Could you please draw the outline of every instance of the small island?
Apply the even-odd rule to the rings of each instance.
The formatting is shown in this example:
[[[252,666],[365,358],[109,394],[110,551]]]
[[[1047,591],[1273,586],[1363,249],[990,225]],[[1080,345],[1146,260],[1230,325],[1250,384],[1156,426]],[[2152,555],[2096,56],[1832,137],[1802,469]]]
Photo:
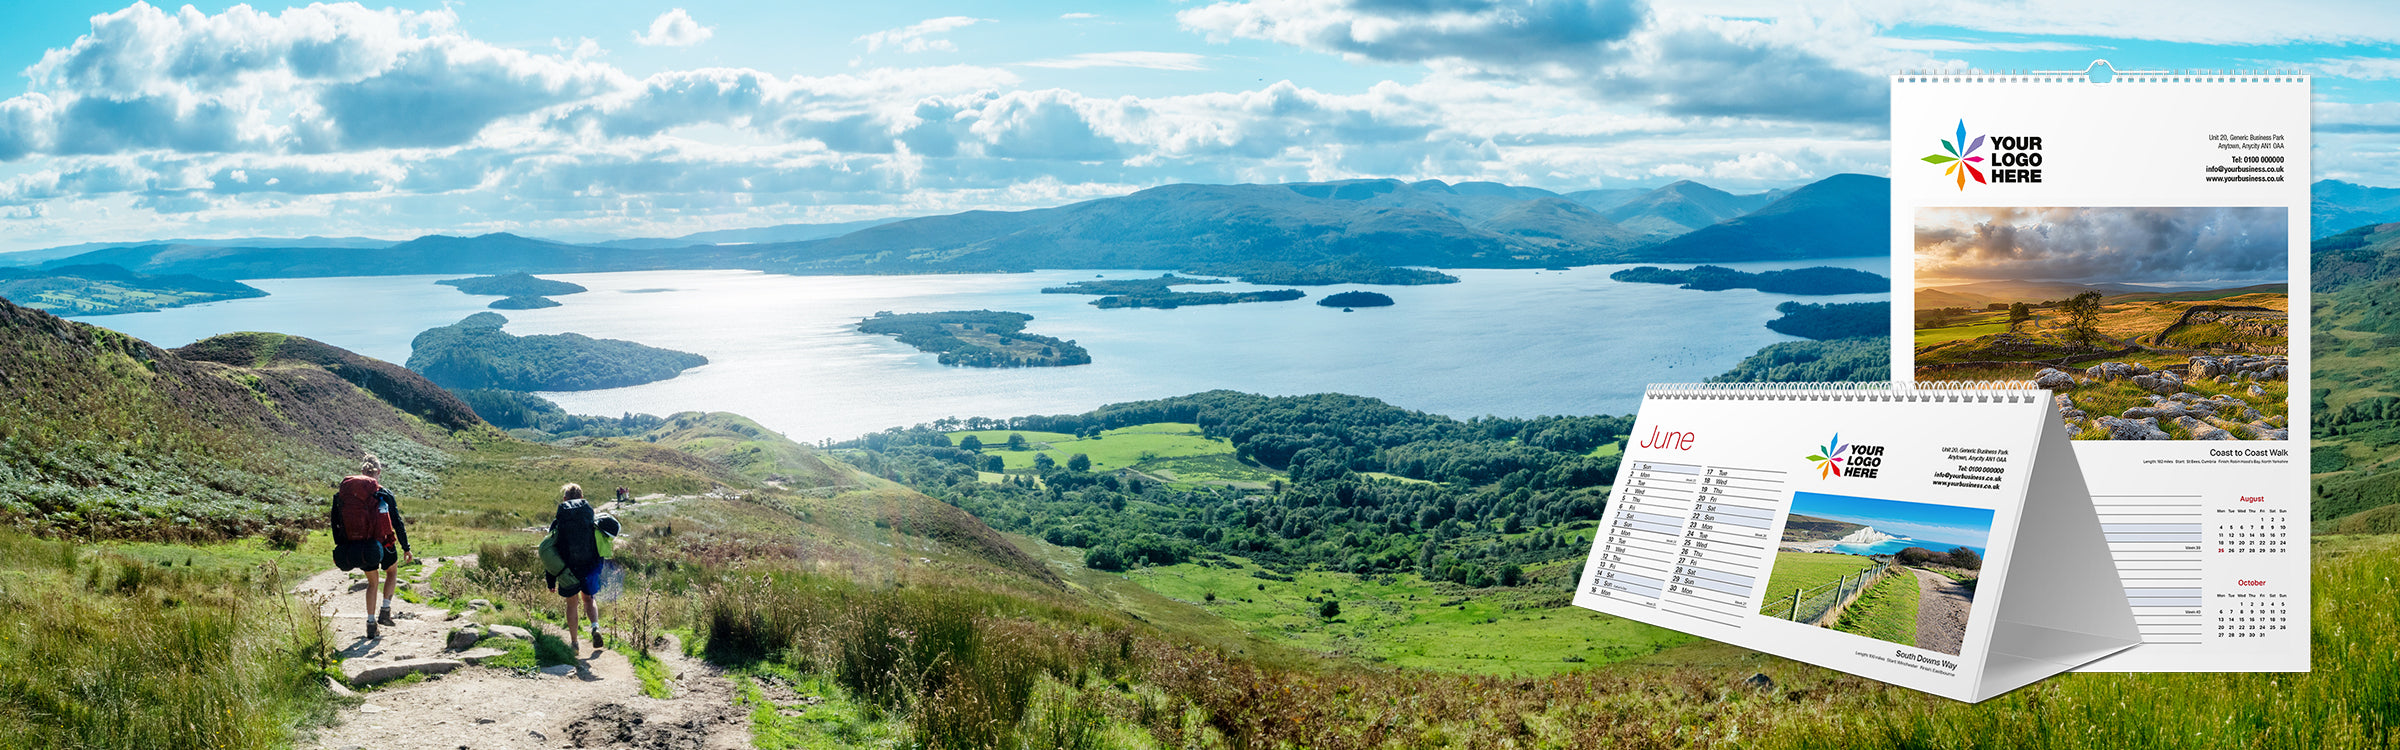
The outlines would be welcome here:
[[[1251,261],[1221,264],[1189,269],[1193,272],[1234,277],[1243,282],[1264,285],[1319,286],[1339,284],[1422,285],[1456,283],[1459,277],[1431,270],[1385,266],[1355,256],[1303,266],[1279,261]]]
[[[508,320],[500,314],[485,312],[469,316],[458,323],[421,332],[413,341],[407,367],[439,385],[456,390],[488,388],[521,391],[576,391],[626,387],[674,378],[687,369],[707,364],[707,358],[697,354],[647,346],[630,341],[591,338],[580,334],[514,336],[501,330]]]
[[[1095,300],[1091,304],[1106,309],[1141,307],[1163,309],[1172,309],[1184,306],[1289,301],[1306,297],[1305,293],[1295,289],[1251,292],[1162,292],[1108,296]]]
[[[263,297],[268,293],[239,282],[184,275],[145,275],[110,264],[60,266],[46,269],[0,269],[0,295],[26,307],[64,316],[79,316],[136,313],[224,300]]]
[[[1032,315],[1002,311],[976,310],[896,314],[885,310],[861,321],[857,329],[864,333],[895,336],[900,342],[936,355],[941,365],[996,368],[1068,366],[1090,364],[1090,354],[1073,341],[1021,332]]]
[[[1778,305],[1776,309],[1783,316],[1765,323],[1767,327],[1779,333],[1821,341],[1874,336],[1888,336],[1891,330],[1890,303],[1885,301],[1849,303],[1811,304],[1788,301]]]
[[[1041,293],[1052,294],[1132,295],[1170,292],[1172,286],[1187,285],[1222,284],[1229,282],[1219,279],[1181,277],[1170,273],[1155,278],[1079,281],[1062,286],[1042,288]]]
[[[1713,265],[1703,265],[1684,270],[1645,266],[1621,270],[1611,274],[1610,278],[1619,282],[1678,284],[1685,289],[1712,291],[1747,288],[1772,293],[1798,295],[1825,295],[1890,292],[1890,280],[1881,275],[1853,269],[1823,266],[1751,273]]]
[[[1330,295],[1317,301],[1319,306],[1350,308],[1391,306],[1395,302],[1388,296],[1380,293],[1367,291],[1350,291]]]
[[[514,310],[539,309],[563,306],[559,302],[543,296],[511,296],[491,303],[489,307],[493,309]]]
[[[562,306],[548,297],[587,292],[587,288],[573,283],[539,278],[522,272],[499,275],[440,280],[434,283],[456,287],[466,294],[505,297],[488,305],[494,309],[524,310]]]

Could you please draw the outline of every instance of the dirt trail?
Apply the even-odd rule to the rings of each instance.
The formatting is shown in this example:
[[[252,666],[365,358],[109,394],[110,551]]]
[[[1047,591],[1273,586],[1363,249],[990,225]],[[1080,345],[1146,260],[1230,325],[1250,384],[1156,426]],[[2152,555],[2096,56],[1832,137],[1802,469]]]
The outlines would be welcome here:
[[[321,731],[315,746],[328,749],[392,750],[398,748],[638,748],[664,750],[732,750],[751,746],[747,715],[734,705],[734,686],[718,669],[684,657],[671,645],[653,650],[667,666],[675,698],[662,700],[646,697],[628,659],[615,650],[593,649],[586,636],[577,673],[561,676],[543,674],[523,675],[509,669],[468,666],[428,681],[367,691],[362,704],[340,710],[336,726]],[[344,659],[376,661],[458,657],[444,647],[450,629],[471,619],[445,620],[447,611],[394,600],[395,626],[385,626],[379,639],[366,640],[364,582],[339,571],[327,571],[299,584],[297,593],[330,595],[325,610]],[[431,559],[401,579],[419,585],[437,566],[471,560],[467,558]]]
[[[1914,568],[1908,568],[1916,576],[1920,595],[1915,646],[1953,655],[1959,655],[1973,599],[1963,585],[1941,574]]]

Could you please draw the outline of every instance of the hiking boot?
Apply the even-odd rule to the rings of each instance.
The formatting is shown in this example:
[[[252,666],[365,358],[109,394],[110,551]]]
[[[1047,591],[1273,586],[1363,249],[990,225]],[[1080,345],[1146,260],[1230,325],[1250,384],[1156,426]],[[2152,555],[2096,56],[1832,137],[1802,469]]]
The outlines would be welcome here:
[[[601,632],[595,626],[591,631],[591,635],[595,649],[605,648]]]
[[[376,621],[382,625],[397,626],[392,614],[390,608],[386,607],[380,610],[380,613]]]
[[[366,638],[371,640],[379,638],[379,630],[378,625],[375,621],[369,620],[366,626]]]

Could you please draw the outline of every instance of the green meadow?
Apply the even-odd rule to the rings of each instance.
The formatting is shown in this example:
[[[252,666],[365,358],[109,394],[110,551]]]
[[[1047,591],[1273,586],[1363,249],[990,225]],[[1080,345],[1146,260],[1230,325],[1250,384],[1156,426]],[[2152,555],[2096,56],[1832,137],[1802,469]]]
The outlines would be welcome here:
[[[1907,568],[1899,568],[1880,580],[1842,613],[1834,626],[1835,630],[1861,635],[1889,642],[1916,645],[1920,596],[1918,580]]]
[[[1844,554],[1793,552],[1778,552],[1776,562],[1771,571],[1766,590],[1765,601],[1772,603],[1790,596],[1797,590],[1811,590],[1837,582],[1846,576],[1852,576],[1873,566],[1873,561],[1867,557]],[[1789,607],[1790,601],[1784,600],[1783,605]]]
[[[1277,472],[1240,461],[1228,440],[1204,436],[1196,423],[1151,423],[1103,431],[1098,437],[1082,438],[1063,433],[1028,431],[982,430],[947,433],[954,445],[971,435],[980,441],[984,454],[1000,456],[1008,473],[1033,471],[1037,455],[1046,455],[1062,466],[1074,455],[1083,454],[1092,461],[1091,472],[1104,472],[1131,469],[1174,483],[1264,483],[1280,477]],[[1006,447],[1010,435],[1022,435],[1028,443],[1028,450],[1011,450]]]

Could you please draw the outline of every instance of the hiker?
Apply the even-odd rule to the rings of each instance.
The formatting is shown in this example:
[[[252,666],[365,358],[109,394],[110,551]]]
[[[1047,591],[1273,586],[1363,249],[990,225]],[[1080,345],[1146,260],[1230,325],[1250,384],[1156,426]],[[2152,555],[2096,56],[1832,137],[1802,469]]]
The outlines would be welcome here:
[[[591,635],[596,649],[604,647],[593,597],[599,592],[602,582],[602,568],[594,512],[583,497],[583,490],[578,484],[568,483],[561,487],[562,498],[550,527],[553,546],[565,569],[554,582],[555,589],[567,600],[565,607],[571,648],[580,650],[578,614],[591,619]],[[578,597],[581,601],[580,609],[576,606]]]
[[[631,503],[631,496],[628,488],[621,486],[616,488],[615,497],[616,504],[623,505]]]
[[[396,625],[391,614],[392,600],[396,592],[397,576],[393,569],[403,557],[413,560],[405,532],[405,524],[394,495],[380,485],[379,477],[384,467],[380,459],[371,453],[363,455],[359,474],[342,479],[332,504],[329,521],[335,544],[334,561],[338,569],[363,571],[366,582],[366,637],[372,639],[380,637],[379,625]],[[376,605],[379,573],[382,579],[380,608]]]

